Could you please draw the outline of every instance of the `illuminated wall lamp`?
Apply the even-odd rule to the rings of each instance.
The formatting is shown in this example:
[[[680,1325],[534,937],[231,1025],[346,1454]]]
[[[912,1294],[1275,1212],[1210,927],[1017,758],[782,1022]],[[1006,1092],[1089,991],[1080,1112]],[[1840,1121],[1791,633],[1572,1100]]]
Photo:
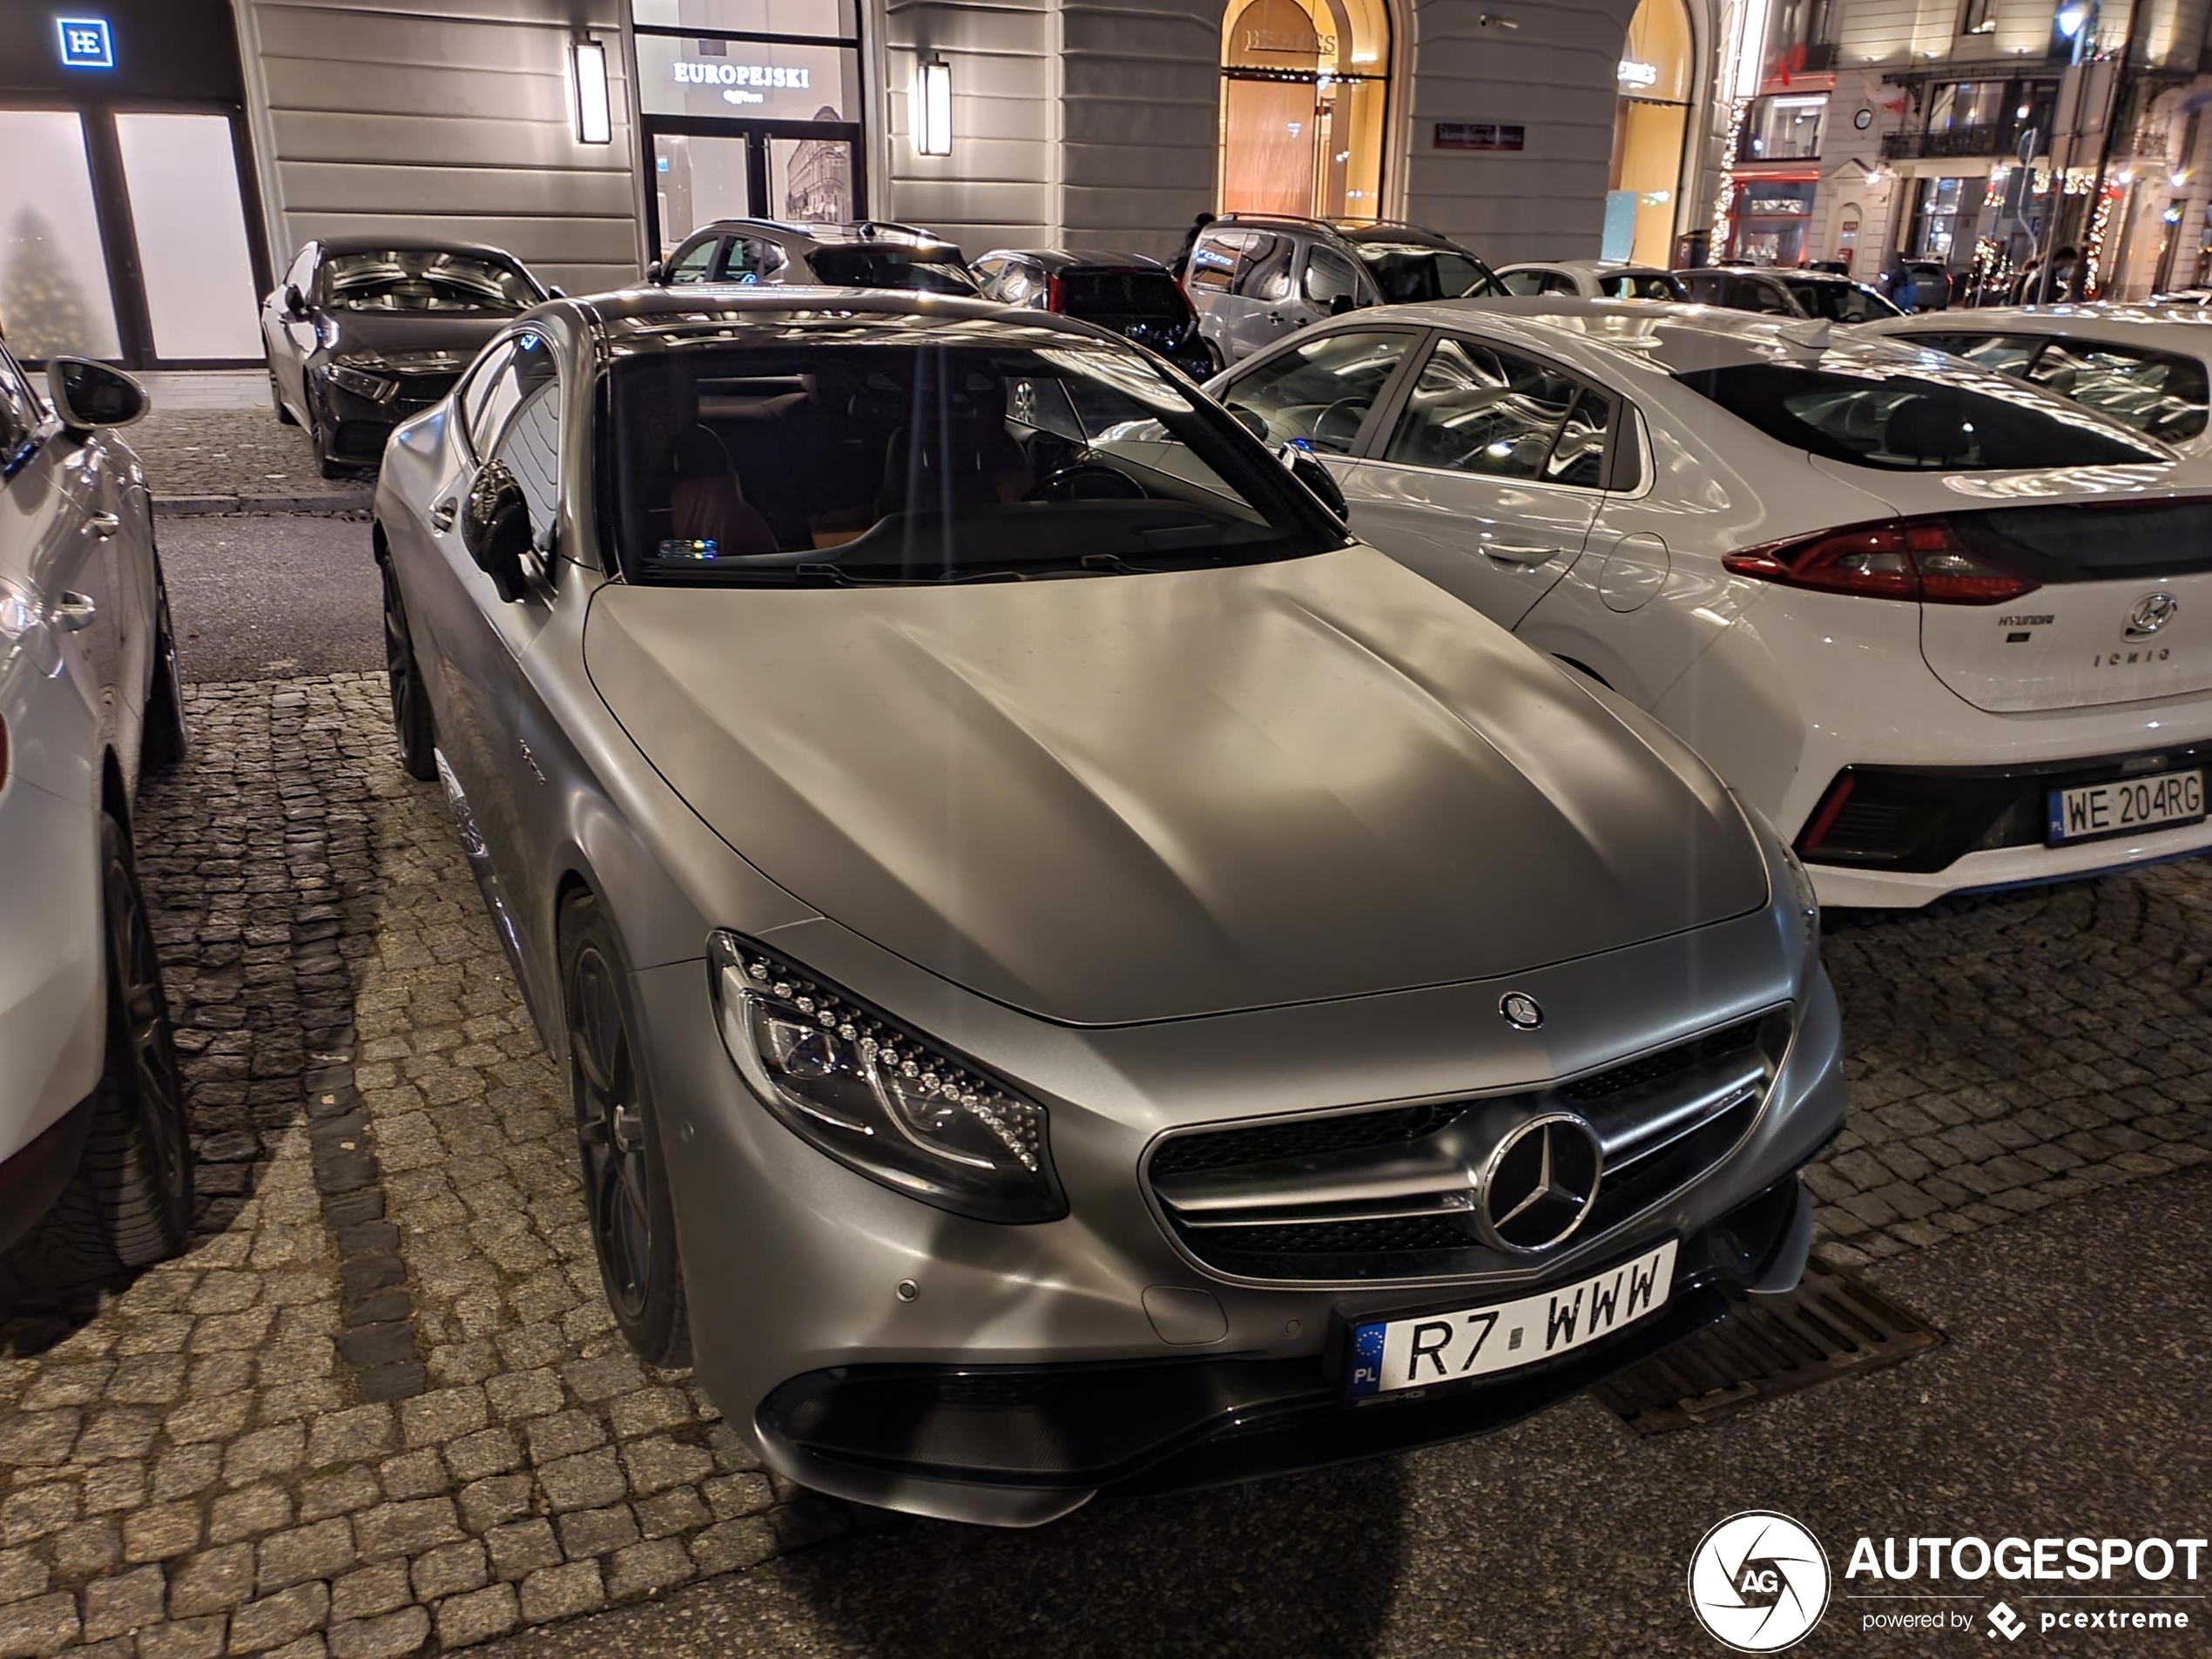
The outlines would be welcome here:
[[[577,141],[585,145],[606,145],[611,142],[611,118],[606,47],[596,38],[583,37],[572,42],[572,89],[575,98]]]
[[[923,56],[917,64],[914,84],[914,136],[917,152],[926,156],[949,156],[952,152],[952,85],[949,64],[934,53]]]

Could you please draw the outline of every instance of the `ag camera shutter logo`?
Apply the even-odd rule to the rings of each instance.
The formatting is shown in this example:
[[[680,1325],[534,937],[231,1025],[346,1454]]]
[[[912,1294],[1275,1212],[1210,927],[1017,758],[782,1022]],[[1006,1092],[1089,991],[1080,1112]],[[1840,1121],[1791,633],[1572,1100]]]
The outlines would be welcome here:
[[[1733,1515],[1709,1530],[1693,1554],[1688,1575],[1689,1600],[1698,1622],[1713,1638],[1736,1651],[1756,1654],[1777,1653],[1799,1642],[1819,1622],[1831,1595],[1830,1568],[1824,1550],[1810,1531],[1791,1519],[1773,1512],[1752,1511]]]

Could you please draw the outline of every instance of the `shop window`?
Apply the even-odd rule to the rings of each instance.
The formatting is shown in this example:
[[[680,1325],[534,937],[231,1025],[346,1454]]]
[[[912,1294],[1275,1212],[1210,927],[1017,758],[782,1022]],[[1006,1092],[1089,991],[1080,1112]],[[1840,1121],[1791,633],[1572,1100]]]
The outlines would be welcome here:
[[[1359,219],[1379,218],[1391,35],[1383,0],[1229,0],[1223,24],[1218,195],[1224,210]]]
[[[1619,96],[1602,256],[1664,267],[1671,263],[1693,80],[1694,38],[1689,17],[1683,0],[1642,0],[1629,25],[1618,65]]]
[[[1982,35],[1994,32],[1997,24],[1995,0],[1964,0],[1959,17],[1959,32],[1962,35]]]
[[[1755,160],[1812,159],[1819,156],[1822,123],[1828,100],[1826,94],[1790,94],[1757,98],[1747,116],[1740,159]]]
[[[1913,215],[1908,235],[1906,251],[1909,256],[1948,262],[1959,238],[1966,180],[1959,179],[1923,179],[1916,181]]]

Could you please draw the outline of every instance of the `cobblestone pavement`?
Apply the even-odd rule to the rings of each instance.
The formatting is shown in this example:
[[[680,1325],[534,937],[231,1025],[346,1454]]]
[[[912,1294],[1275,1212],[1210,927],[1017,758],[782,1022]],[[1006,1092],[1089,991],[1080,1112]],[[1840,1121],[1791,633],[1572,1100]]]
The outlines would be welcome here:
[[[253,410],[163,408],[157,398],[153,410],[124,435],[145,465],[162,505],[192,498],[211,505],[233,502],[287,503],[327,502],[334,509],[365,503],[372,485],[367,475],[327,481],[320,475],[304,429],[279,423],[265,401]]]
[[[380,678],[345,675],[195,687],[193,757],[142,800],[138,836],[178,1016],[201,1156],[201,1221],[193,1251],[97,1305],[8,1319],[0,1336],[0,1659],[78,1649],[118,1659],[212,1659],[222,1654],[368,1659],[457,1648],[761,1561],[850,1528],[851,1512],[793,1491],[757,1468],[684,1375],[651,1372],[625,1353],[599,1292],[576,1173],[565,1092],[526,1020],[435,787],[410,784],[396,765]],[[1846,1134],[1812,1175],[1825,1251],[1846,1262],[1900,1253],[2209,1157],[2211,869],[2182,865],[2053,892],[1961,901],[1913,917],[1834,921],[1825,950],[1844,1003],[1853,1114]]]

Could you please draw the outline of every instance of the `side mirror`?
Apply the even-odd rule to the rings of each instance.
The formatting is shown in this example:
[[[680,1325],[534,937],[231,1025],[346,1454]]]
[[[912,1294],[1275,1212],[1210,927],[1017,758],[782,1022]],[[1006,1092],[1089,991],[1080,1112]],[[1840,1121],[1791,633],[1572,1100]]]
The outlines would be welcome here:
[[[1339,485],[1324,464],[1309,449],[1295,441],[1283,445],[1277,454],[1287,469],[1307,488],[1339,523],[1348,523],[1349,508]]]
[[[306,298],[298,285],[287,283],[283,292],[282,298],[287,314],[294,319],[304,318],[308,311]]]
[[[545,291],[548,297],[551,299],[561,299],[566,297],[565,288],[558,285],[547,285]]]
[[[468,494],[462,521],[462,542],[475,563],[490,577],[502,601],[518,601],[524,590],[523,556],[533,543],[528,504],[509,468],[496,461],[487,463],[479,472]]]
[[[79,433],[102,428],[127,426],[145,417],[151,403],[142,385],[132,376],[101,362],[78,357],[57,356],[49,361],[47,374],[49,392],[57,414],[65,427]]]
[[[662,260],[657,259],[648,262],[644,268],[644,280],[648,284],[659,285],[665,281],[665,266]]]

